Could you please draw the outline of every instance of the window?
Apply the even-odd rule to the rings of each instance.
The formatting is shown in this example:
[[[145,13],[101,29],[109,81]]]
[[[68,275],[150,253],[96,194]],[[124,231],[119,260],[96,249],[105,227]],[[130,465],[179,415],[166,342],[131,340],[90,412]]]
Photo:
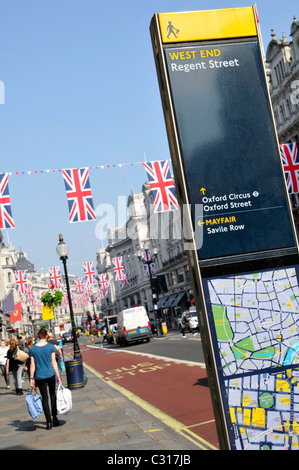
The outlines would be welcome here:
[[[286,118],[285,111],[284,103],[283,102],[280,106],[280,111],[283,122]]]
[[[274,68],[277,84],[279,84],[283,81],[285,73],[284,68],[284,64],[282,59]]]
[[[179,268],[177,271],[177,279],[178,283],[180,283],[184,282],[183,268]]]
[[[286,102],[289,115],[290,117],[292,114],[292,108],[291,103],[289,98],[287,98]]]

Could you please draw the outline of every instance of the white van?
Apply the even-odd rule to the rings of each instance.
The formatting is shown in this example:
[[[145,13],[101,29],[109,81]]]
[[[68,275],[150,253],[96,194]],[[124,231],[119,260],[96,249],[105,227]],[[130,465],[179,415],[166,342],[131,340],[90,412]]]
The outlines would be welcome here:
[[[148,316],[144,306],[135,307],[126,309],[118,313],[117,330],[116,338],[117,342],[121,345],[125,345],[131,342],[134,342],[145,339],[147,342],[150,341],[151,329]]]

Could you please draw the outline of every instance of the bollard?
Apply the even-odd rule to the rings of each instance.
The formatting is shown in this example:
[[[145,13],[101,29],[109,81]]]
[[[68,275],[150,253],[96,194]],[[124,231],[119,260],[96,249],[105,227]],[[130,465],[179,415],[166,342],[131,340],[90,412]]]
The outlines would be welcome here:
[[[75,360],[70,360],[65,362],[66,372],[68,387],[71,390],[81,388],[83,388],[85,385],[82,359],[73,359]]]

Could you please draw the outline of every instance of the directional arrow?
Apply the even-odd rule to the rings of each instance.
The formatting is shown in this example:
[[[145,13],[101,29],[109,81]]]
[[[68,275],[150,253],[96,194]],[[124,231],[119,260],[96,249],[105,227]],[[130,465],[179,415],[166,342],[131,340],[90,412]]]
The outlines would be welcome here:
[[[203,221],[198,221],[198,224],[200,227],[206,223]]]
[[[206,190],[205,188],[201,188],[200,191],[201,193],[202,191],[203,195],[205,194]]]

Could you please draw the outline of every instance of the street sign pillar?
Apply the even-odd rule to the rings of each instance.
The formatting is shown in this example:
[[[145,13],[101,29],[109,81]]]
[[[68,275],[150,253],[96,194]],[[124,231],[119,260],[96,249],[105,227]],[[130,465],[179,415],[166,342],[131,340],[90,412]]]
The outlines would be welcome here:
[[[299,359],[298,325],[299,301],[299,271],[298,242],[285,180],[264,66],[258,16],[255,7],[245,7],[220,10],[155,14],[151,22],[150,30],[178,198],[184,213],[184,234],[189,233],[189,239],[185,241],[188,257],[219,441],[221,449],[247,450],[270,449],[299,449],[299,413],[294,403],[299,403]]]

